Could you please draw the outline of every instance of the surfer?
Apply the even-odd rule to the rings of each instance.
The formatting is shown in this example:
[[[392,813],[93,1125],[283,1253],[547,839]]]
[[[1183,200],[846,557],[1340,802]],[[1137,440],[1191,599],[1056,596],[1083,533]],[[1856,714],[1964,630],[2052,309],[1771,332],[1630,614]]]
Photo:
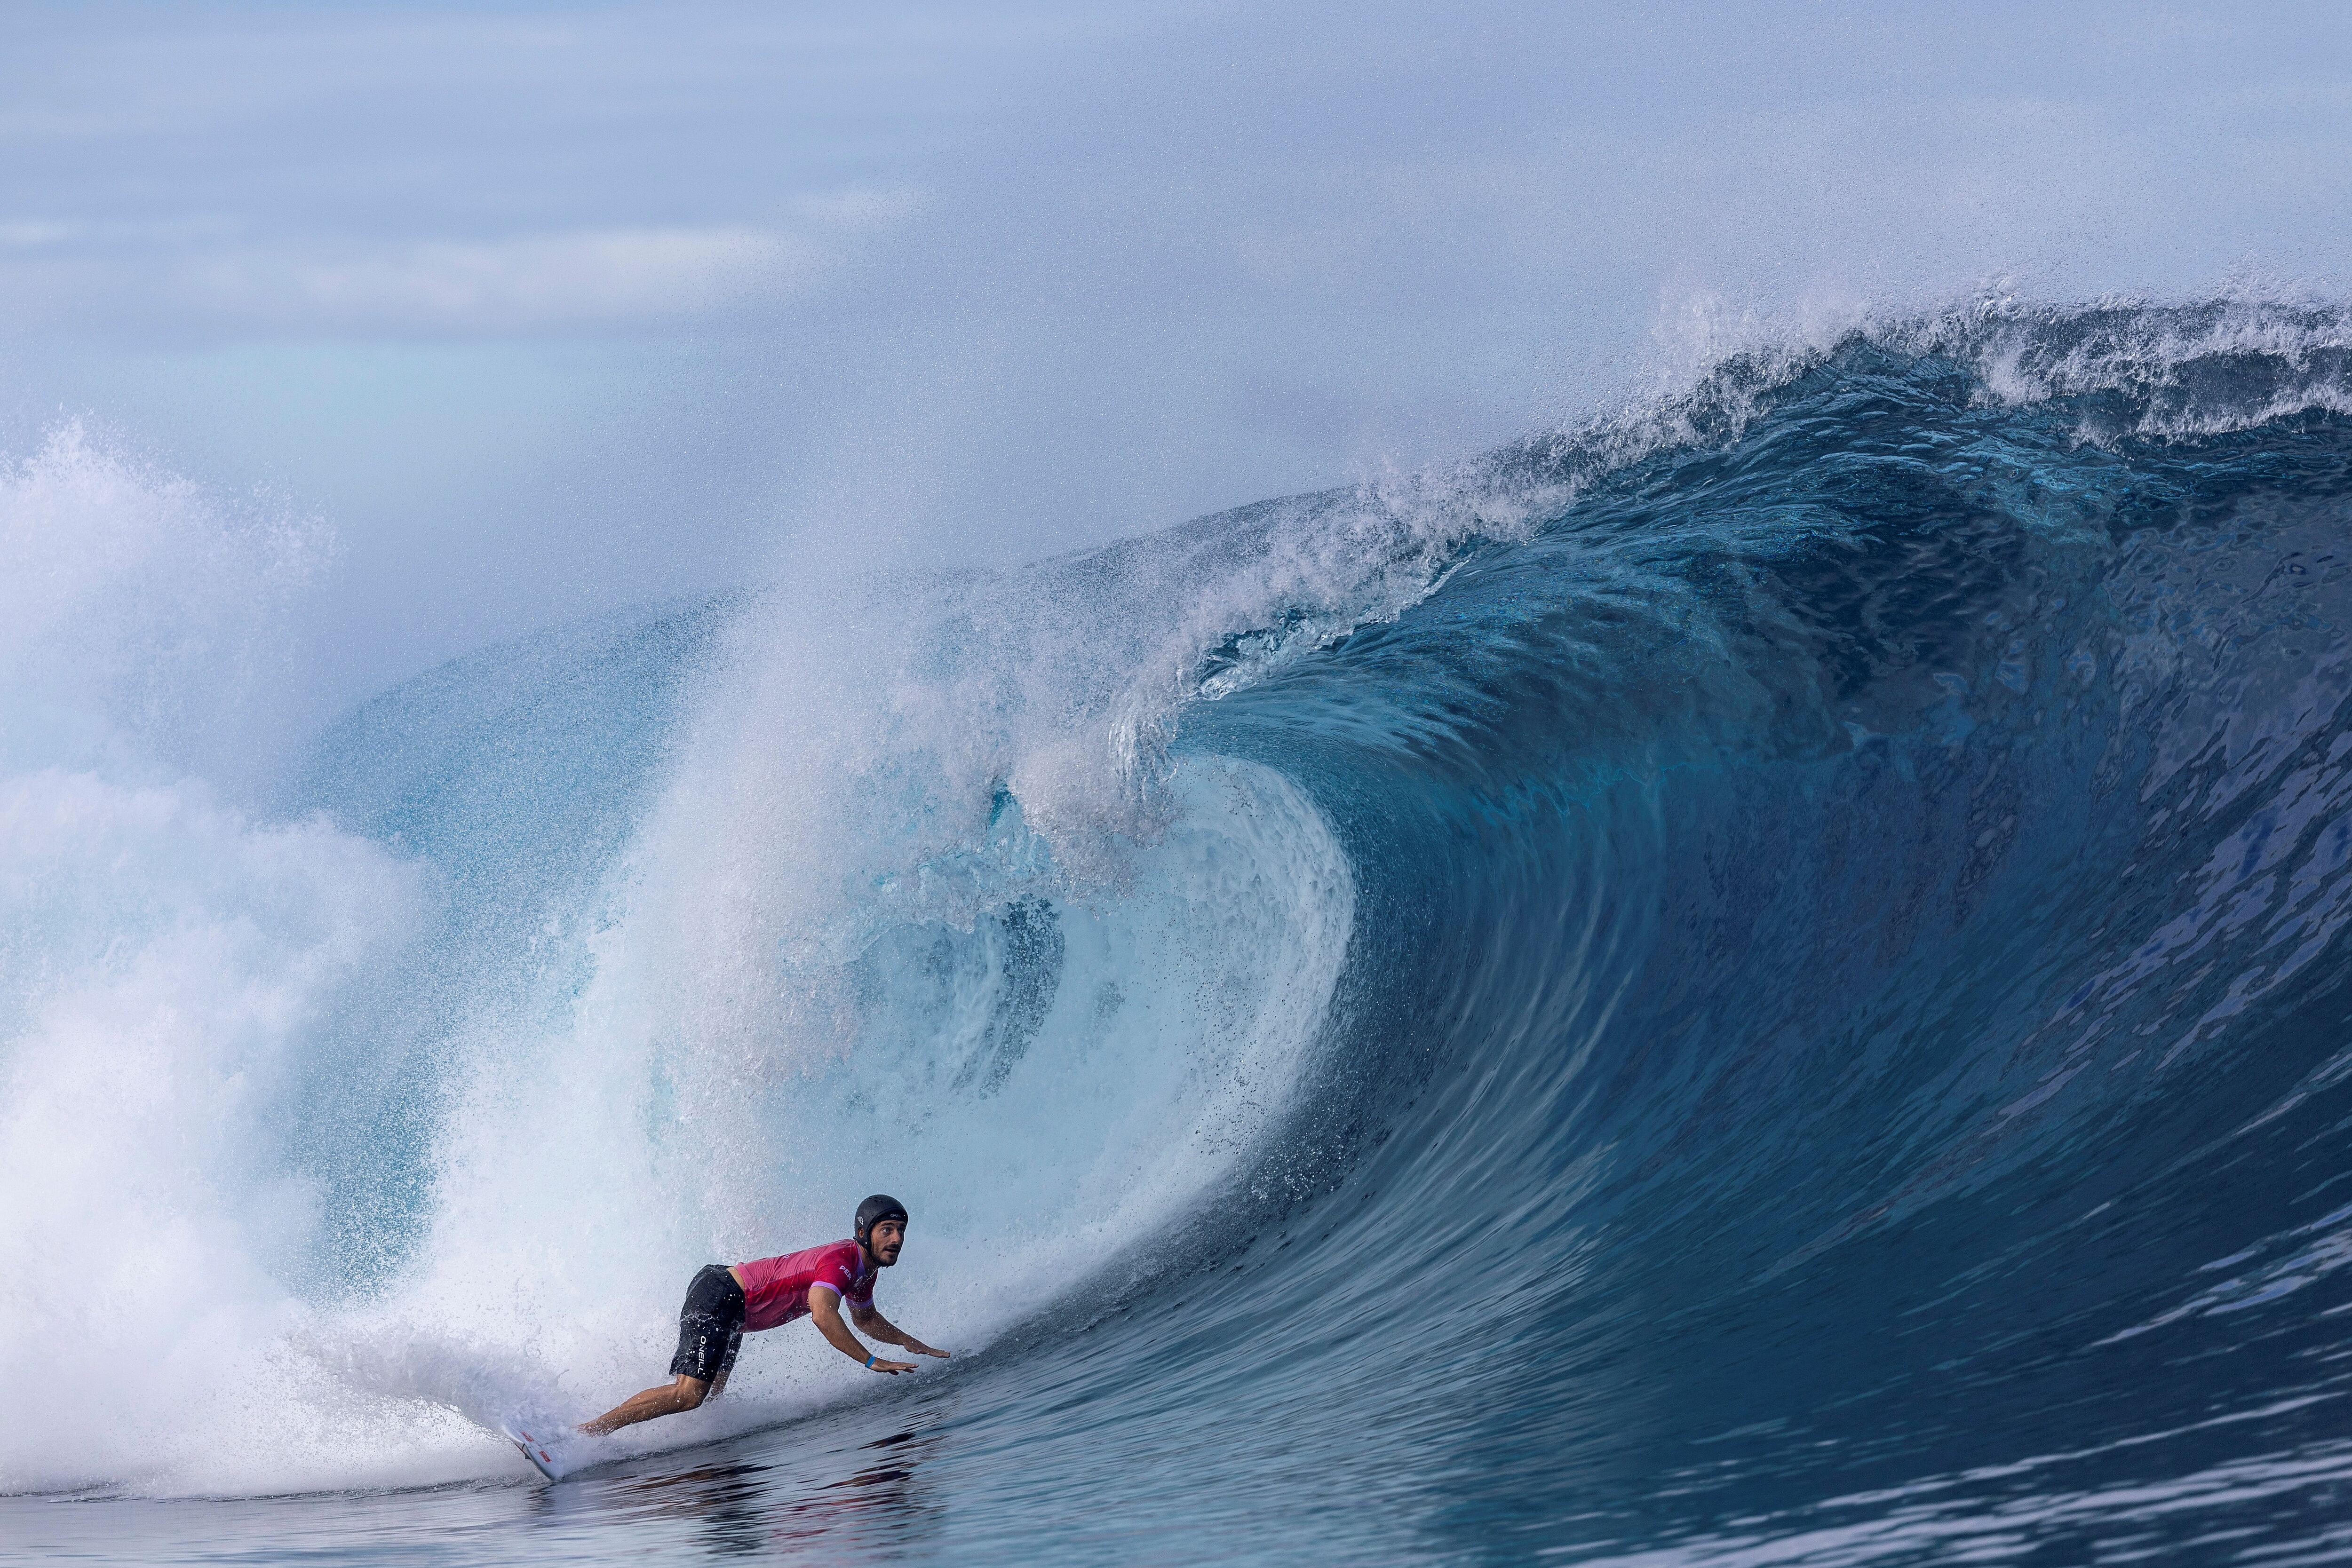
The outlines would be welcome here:
[[[598,1437],[638,1422],[696,1408],[723,1389],[745,1333],[779,1326],[806,1314],[831,1344],[872,1371],[894,1375],[917,1370],[914,1363],[881,1359],[853,1334],[840,1314],[845,1301],[855,1326],[872,1338],[919,1354],[945,1359],[949,1355],[893,1326],[873,1305],[872,1291],[878,1270],[895,1265],[902,1249],[908,1218],[904,1206],[884,1194],[866,1198],[856,1212],[853,1238],[781,1256],[726,1266],[709,1264],[693,1278],[681,1312],[678,1346],[670,1366],[674,1382],[642,1391],[579,1429]]]

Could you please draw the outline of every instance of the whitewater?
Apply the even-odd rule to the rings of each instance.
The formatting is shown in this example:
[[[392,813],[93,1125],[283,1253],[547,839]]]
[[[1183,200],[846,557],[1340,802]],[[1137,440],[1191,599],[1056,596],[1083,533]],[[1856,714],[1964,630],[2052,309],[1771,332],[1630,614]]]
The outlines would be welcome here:
[[[164,476],[69,425],[0,473],[0,1560],[520,1562],[709,1554],[929,1562],[2315,1563],[2352,1552],[2344,1419],[2352,1260],[2352,314],[2326,302],[2037,305],[1992,298],[1942,312],[1760,331],[1607,415],[1435,471],[1252,506],[1110,546],[997,570],[808,563],[716,601],[658,604],[481,651],[308,724],[287,625],[333,556],[323,525]],[[874,1189],[913,1212],[884,1310],[957,1361],[885,1382],[796,1330],[751,1337],[722,1401],[623,1435],[611,1463],[550,1490],[488,1427],[503,1412],[579,1419],[660,1376],[694,1269],[831,1239]]]

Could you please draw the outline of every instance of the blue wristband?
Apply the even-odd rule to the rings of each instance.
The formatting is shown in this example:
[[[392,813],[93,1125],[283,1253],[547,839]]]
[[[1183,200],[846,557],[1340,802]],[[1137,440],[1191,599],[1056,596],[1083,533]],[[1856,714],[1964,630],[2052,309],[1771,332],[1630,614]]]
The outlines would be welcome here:
[[[876,1357],[870,1352],[864,1364],[865,1367],[869,1370],[873,1368]]]

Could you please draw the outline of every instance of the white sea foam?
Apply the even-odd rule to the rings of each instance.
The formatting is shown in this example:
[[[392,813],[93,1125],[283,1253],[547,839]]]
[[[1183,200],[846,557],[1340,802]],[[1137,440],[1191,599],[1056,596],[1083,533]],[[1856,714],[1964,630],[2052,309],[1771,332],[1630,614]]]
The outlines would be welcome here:
[[[284,1159],[280,1103],[336,994],[408,930],[417,908],[414,875],[376,849],[315,821],[261,826],[178,767],[239,727],[267,654],[261,634],[286,583],[306,572],[316,536],[241,517],[184,484],[146,476],[67,431],[37,457],[0,474],[0,688],[7,692],[0,780],[0,1368],[24,1415],[0,1430],[0,1488],[165,1478],[257,1434],[257,1411],[284,1405],[275,1343],[301,1314],[281,1281],[301,1270],[311,1197]],[[225,697],[231,709],[213,733],[210,705]]]
[[[742,616],[657,801],[625,854],[557,928],[586,934],[519,989],[483,988],[438,1046],[430,1208],[405,1268],[355,1302],[320,1279],[314,1135],[332,1139],[350,1027],[433,919],[435,872],[318,820],[259,821],[188,768],[222,726],[267,727],[268,621],[316,537],[257,528],[186,485],[145,475],[68,434],[0,489],[0,539],[49,569],[19,572],[7,763],[0,787],[0,1028],[5,1028],[0,1152],[0,1369],[45,1415],[0,1437],[0,1490],[107,1485],[156,1492],[246,1492],[505,1473],[519,1464],[482,1425],[511,1408],[577,1416],[663,1376],[677,1299],[692,1268],[833,1239],[866,1190],[892,1189],[916,1209],[915,1241],[884,1299],[918,1333],[968,1351],[1149,1239],[1255,1148],[1291,1100],[1337,977],[1352,922],[1352,881],[1331,831],[1294,784],[1254,764],[1160,754],[1167,716],[1214,640],[1301,605],[1336,618],[1393,612],[1443,565],[1411,526],[1265,533],[1215,559],[1152,557],[1117,571],[777,596]],[[724,1406],[636,1435],[676,1443],[873,1385],[804,1331],[755,1341]]]
[[[332,534],[321,524],[274,507],[231,500],[123,457],[68,423],[31,457],[0,466],[0,676],[5,676],[5,712],[0,712],[0,768],[100,763],[152,775],[194,770],[222,784],[247,784],[277,757],[275,724],[290,675],[284,612],[332,558]]]

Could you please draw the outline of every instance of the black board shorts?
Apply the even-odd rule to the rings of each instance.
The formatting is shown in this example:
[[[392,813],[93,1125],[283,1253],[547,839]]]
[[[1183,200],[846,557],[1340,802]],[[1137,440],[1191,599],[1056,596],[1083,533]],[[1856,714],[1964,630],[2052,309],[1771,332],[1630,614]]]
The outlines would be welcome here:
[[[671,1374],[710,1383],[727,1375],[734,1364],[740,1345],[747,1302],[743,1290],[727,1267],[715,1264],[703,1267],[691,1281],[681,1312],[678,1345],[670,1365]]]

